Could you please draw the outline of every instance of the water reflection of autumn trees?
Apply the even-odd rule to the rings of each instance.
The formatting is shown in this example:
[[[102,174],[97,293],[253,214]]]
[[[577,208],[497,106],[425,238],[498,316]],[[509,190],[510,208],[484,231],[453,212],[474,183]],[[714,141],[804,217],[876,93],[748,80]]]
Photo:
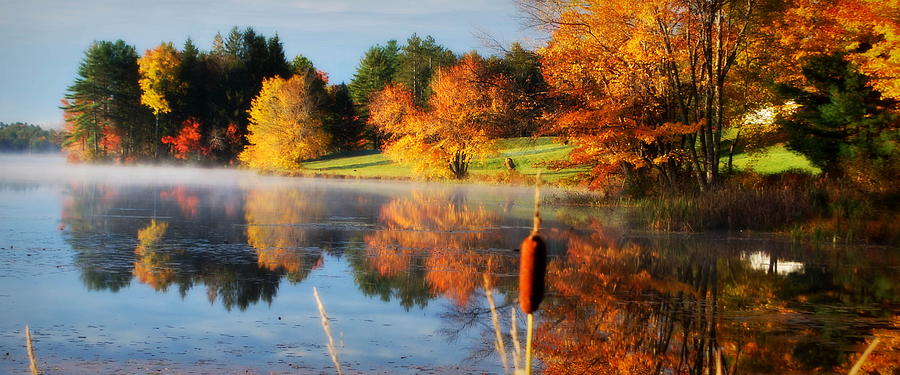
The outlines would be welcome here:
[[[118,290],[135,280],[160,291],[176,288],[182,295],[202,284],[210,301],[219,301],[227,310],[273,300],[283,279],[298,283],[323,264],[327,255],[345,258],[362,293],[396,301],[408,309],[442,297],[452,302],[443,316],[447,338],[476,338],[475,358],[493,358],[506,351],[506,363],[514,356],[510,314],[514,308],[518,253],[513,251],[530,229],[529,213],[511,212],[509,204],[480,204],[450,190],[431,190],[396,198],[308,189],[269,187],[227,191],[194,187],[153,188],[94,185],[72,185],[63,206],[64,235],[76,251],[76,264],[88,289]],[[536,353],[548,373],[633,374],[658,373],[687,374],[714,373],[718,356],[724,373],[845,372],[875,334],[883,341],[865,369],[885,374],[895,370],[900,350],[896,306],[900,305],[900,261],[898,255],[882,248],[809,248],[780,242],[707,237],[635,236],[615,227],[596,224],[590,216],[547,214],[546,236],[551,253],[547,297],[538,314]]]
[[[64,236],[76,251],[76,265],[81,269],[83,282],[90,289],[115,291],[130,284],[133,279],[156,290],[165,291],[175,285],[182,297],[197,284],[204,285],[210,302],[220,301],[226,309],[237,308],[243,309],[259,301],[271,302],[283,273],[258,268],[255,255],[247,251],[244,234],[233,229],[244,220],[236,214],[241,211],[241,192],[197,187],[150,187],[80,184],[69,186],[63,207]]]
[[[135,280],[158,291],[166,291],[175,286],[183,296],[196,285],[204,285],[209,302],[220,301],[225,308],[245,308],[260,301],[271,303],[283,278],[295,283],[303,280],[324,262],[323,252],[351,243],[361,244],[362,230],[369,227],[356,216],[371,203],[355,194],[326,196],[324,189],[299,189],[292,187],[256,187],[248,190],[211,188],[184,185],[151,187],[82,184],[70,186],[63,208],[64,235],[77,251],[76,262],[82,271],[82,279],[90,289],[116,291]],[[341,249],[333,254],[340,255]]]
[[[322,266],[323,258],[321,245],[329,231],[321,230],[315,224],[320,222],[326,204],[320,192],[307,193],[297,189],[253,189],[246,194],[245,213],[247,243],[255,250],[259,267],[272,271],[284,271],[291,282],[299,282],[305,279],[312,270]]]
[[[570,236],[566,255],[551,262],[547,277],[552,296],[542,312],[536,343],[538,354],[549,373],[626,374],[713,374],[719,366],[724,373],[787,373],[830,372],[851,366],[850,355],[860,348],[862,326],[871,329],[887,324],[892,314],[890,306],[900,299],[895,288],[891,293],[862,291],[883,284],[892,266],[886,268],[867,265],[866,269],[887,271],[866,281],[859,277],[853,285],[836,283],[846,277],[846,265],[836,258],[827,259],[830,263],[812,263],[786,274],[772,273],[772,267],[754,267],[746,255],[753,250],[754,243],[743,241],[674,240],[662,238],[646,239],[627,239],[597,225],[593,231],[581,236]],[[810,306],[810,292],[851,298],[857,301],[846,305],[838,301],[832,306]],[[860,310],[866,300],[866,313],[853,312],[849,306]],[[888,314],[880,319],[869,315],[877,311]],[[808,290],[804,285],[818,285],[818,290]],[[896,285],[897,274],[889,276]],[[820,253],[813,250],[804,257]],[[778,261],[773,255],[770,264]],[[896,262],[895,258],[882,261]]]
[[[392,200],[381,207],[379,218],[381,228],[365,236],[367,262],[365,266],[369,272],[374,272],[379,280],[372,285],[359,285],[371,294],[379,294],[384,298],[399,297],[404,306],[409,307],[412,302],[423,305],[433,296],[442,295],[461,307],[467,305],[470,297],[482,284],[482,275],[486,275],[493,284],[498,273],[509,273],[513,268],[511,253],[499,225],[501,217],[483,206],[465,204],[464,197],[445,194],[414,193],[411,197]]]
[[[145,227],[139,230],[137,236],[138,240],[138,244],[135,248],[135,259],[133,272],[140,282],[148,285],[157,290],[165,290],[169,285],[175,281],[176,271],[171,264],[173,260],[170,253],[157,251],[157,243],[165,233],[169,225],[165,222],[160,222],[151,218],[151,222]]]

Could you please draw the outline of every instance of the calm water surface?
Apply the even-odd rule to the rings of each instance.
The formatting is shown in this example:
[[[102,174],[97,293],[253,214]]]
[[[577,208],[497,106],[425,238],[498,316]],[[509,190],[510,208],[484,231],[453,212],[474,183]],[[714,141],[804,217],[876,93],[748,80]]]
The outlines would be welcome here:
[[[28,373],[23,326],[30,325],[38,358],[45,373],[335,373],[338,365],[344,373],[511,373],[517,366],[517,344],[524,348],[524,317],[517,310],[517,245],[530,230],[533,190],[524,188],[262,177],[243,171],[183,168],[66,166],[60,158],[0,157],[0,373]],[[570,207],[550,200],[543,205],[544,229],[551,253],[547,297],[536,317],[536,364],[549,373],[700,374],[714,368],[718,352],[728,373],[846,373],[854,360],[876,336],[883,342],[868,360],[868,370],[892,371],[900,360],[900,250],[873,246],[799,245],[764,234],[659,235],[631,229],[622,210]],[[332,349],[312,290],[316,287],[329,320]]]

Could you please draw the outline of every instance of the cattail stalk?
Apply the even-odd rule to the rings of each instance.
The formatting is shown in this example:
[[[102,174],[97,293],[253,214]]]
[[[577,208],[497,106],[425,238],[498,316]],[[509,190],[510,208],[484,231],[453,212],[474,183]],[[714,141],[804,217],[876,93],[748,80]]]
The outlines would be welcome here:
[[[851,375],[856,375],[859,371],[867,359],[867,358],[879,343],[880,339],[876,337],[870,344],[859,359],[856,362],[854,366],[853,366],[848,374]]]
[[[521,346],[518,339],[518,334],[517,315],[515,309],[510,309],[511,313],[511,338],[514,350],[513,353],[513,359],[515,374],[519,374],[520,372],[519,364],[521,360]]]
[[[496,338],[495,347],[501,359],[505,374],[510,372],[507,359],[507,355],[504,342],[502,338],[502,334],[495,303],[491,291],[492,287],[489,278],[487,274],[483,274],[483,279],[486,296],[490,309]]]
[[[526,349],[526,374],[530,375],[532,370],[532,356],[533,322],[533,314],[529,313],[527,316],[527,326]]]
[[[38,368],[37,363],[36,357],[34,353],[30,331],[28,325],[25,325],[26,346],[27,352],[29,358],[30,368],[32,375],[37,375],[41,373]]]
[[[342,375],[342,371],[338,357],[337,350],[334,343],[333,337],[330,330],[330,324],[323,304],[320,298],[316,287],[313,287],[314,294],[320,315],[322,327],[325,332],[328,339],[327,348],[330,356],[335,366],[338,375]]]

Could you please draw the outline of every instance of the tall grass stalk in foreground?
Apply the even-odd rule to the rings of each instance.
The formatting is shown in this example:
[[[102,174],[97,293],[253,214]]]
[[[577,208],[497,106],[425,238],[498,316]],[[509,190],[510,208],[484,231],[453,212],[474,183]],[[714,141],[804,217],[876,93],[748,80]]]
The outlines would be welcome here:
[[[25,324],[25,332],[27,353],[29,358],[30,370],[33,375],[37,375],[41,373],[38,368],[37,363],[36,357],[34,353],[30,331],[29,326]]]
[[[521,346],[518,339],[518,333],[517,316],[515,308],[510,309],[511,313],[511,327],[510,331],[512,343],[514,349],[513,354],[514,370],[516,375],[517,375],[523,372],[519,367],[519,363],[521,362]]]
[[[483,274],[483,280],[486,297],[489,304],[494,329],[496,338],[495,347],[498,352],[499,353],[504,370],[504,374],[510,373],[507,359],[507,355],[499,321],[499,317],[491,290],[492,286],[489,278],[487,274]]]
[[[876,337],[867,348],[851,369],[848,374],[851,375],[856,375],[859,371],[867,359],[867,358],[879,343],[880,339]]]
[[[321,318],[322,327],[325,332],[328,339],[327,349],[334,364],[338,375],[342,375],[342,371],[339,360],[336,347],[335,346],[332,334],[331,334],[329,321],[325,311],[324,305],[322,303],[316,288],[313,288],[315,298]]]

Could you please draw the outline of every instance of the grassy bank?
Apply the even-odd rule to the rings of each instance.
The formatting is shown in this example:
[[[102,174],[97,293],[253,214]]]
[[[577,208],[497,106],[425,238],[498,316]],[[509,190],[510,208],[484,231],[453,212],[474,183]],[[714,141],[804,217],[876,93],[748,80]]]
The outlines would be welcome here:
[[[547,162],[566,159],[572,146],[562,144],[550,137],[531,138],[524,137],[499,140],[497,154],[482,161],[476,161],[469,169],[472,178],[476,180],[503,180],[507,172],[504,161],[508,156],[517,164],[517,173],[527,176],[535,176],[540,170],[543,180],[551,182],[572,182],[587,169],[550,170],[546,166]],[[339,153],[303,163],[303,169],[297,172],[301,174],[328,176],[362,178],[401,179],[412,179],[417,178],[411,167],[394,162],[377,150],[363,150]],[[803,156],[788,150],[783,146],[777,145],[756,153],[742,153],[735,155],[733,162],[735,171],[750,171],[765,175],[776,174],[791,170],[815,174],[821,172]],[[728,158],[722,158],[723,167]]]
[[[819,168],[815,167],[810,161],[800,154],[789,150],[784,145],[774,145],[755,153],[744,153],[736,154],[733,159],[733,166],[736,171],[753,172],[765,175],[775,174],[790,171],[799,171],[811,174],[817,174],[821,172]],[[723,164],[727,163],[727,157],[721,160]]]
[[[565,159],[572,147],[558,143],[548,136],[535,139],[525,137],[505,139],[498,142],[498,154],[484,160],[473,163],[469,170],[471,177],[476,180],[502,180],[507,171],[503,163],[505,158],[510,157],[516,164],[518,173],[527,176],[536,175],[540,170],[543,180],[554,182],[572,178],[585,170],[579,169],[572,169],[557,171],[550,170],[541,163]],[[334,154],[316,160],[305,162],[300,173],[304,174],[361,178],[412,179],[417,177],[409,166],[393,162],[382,153],[372,150],[366,150]]]

